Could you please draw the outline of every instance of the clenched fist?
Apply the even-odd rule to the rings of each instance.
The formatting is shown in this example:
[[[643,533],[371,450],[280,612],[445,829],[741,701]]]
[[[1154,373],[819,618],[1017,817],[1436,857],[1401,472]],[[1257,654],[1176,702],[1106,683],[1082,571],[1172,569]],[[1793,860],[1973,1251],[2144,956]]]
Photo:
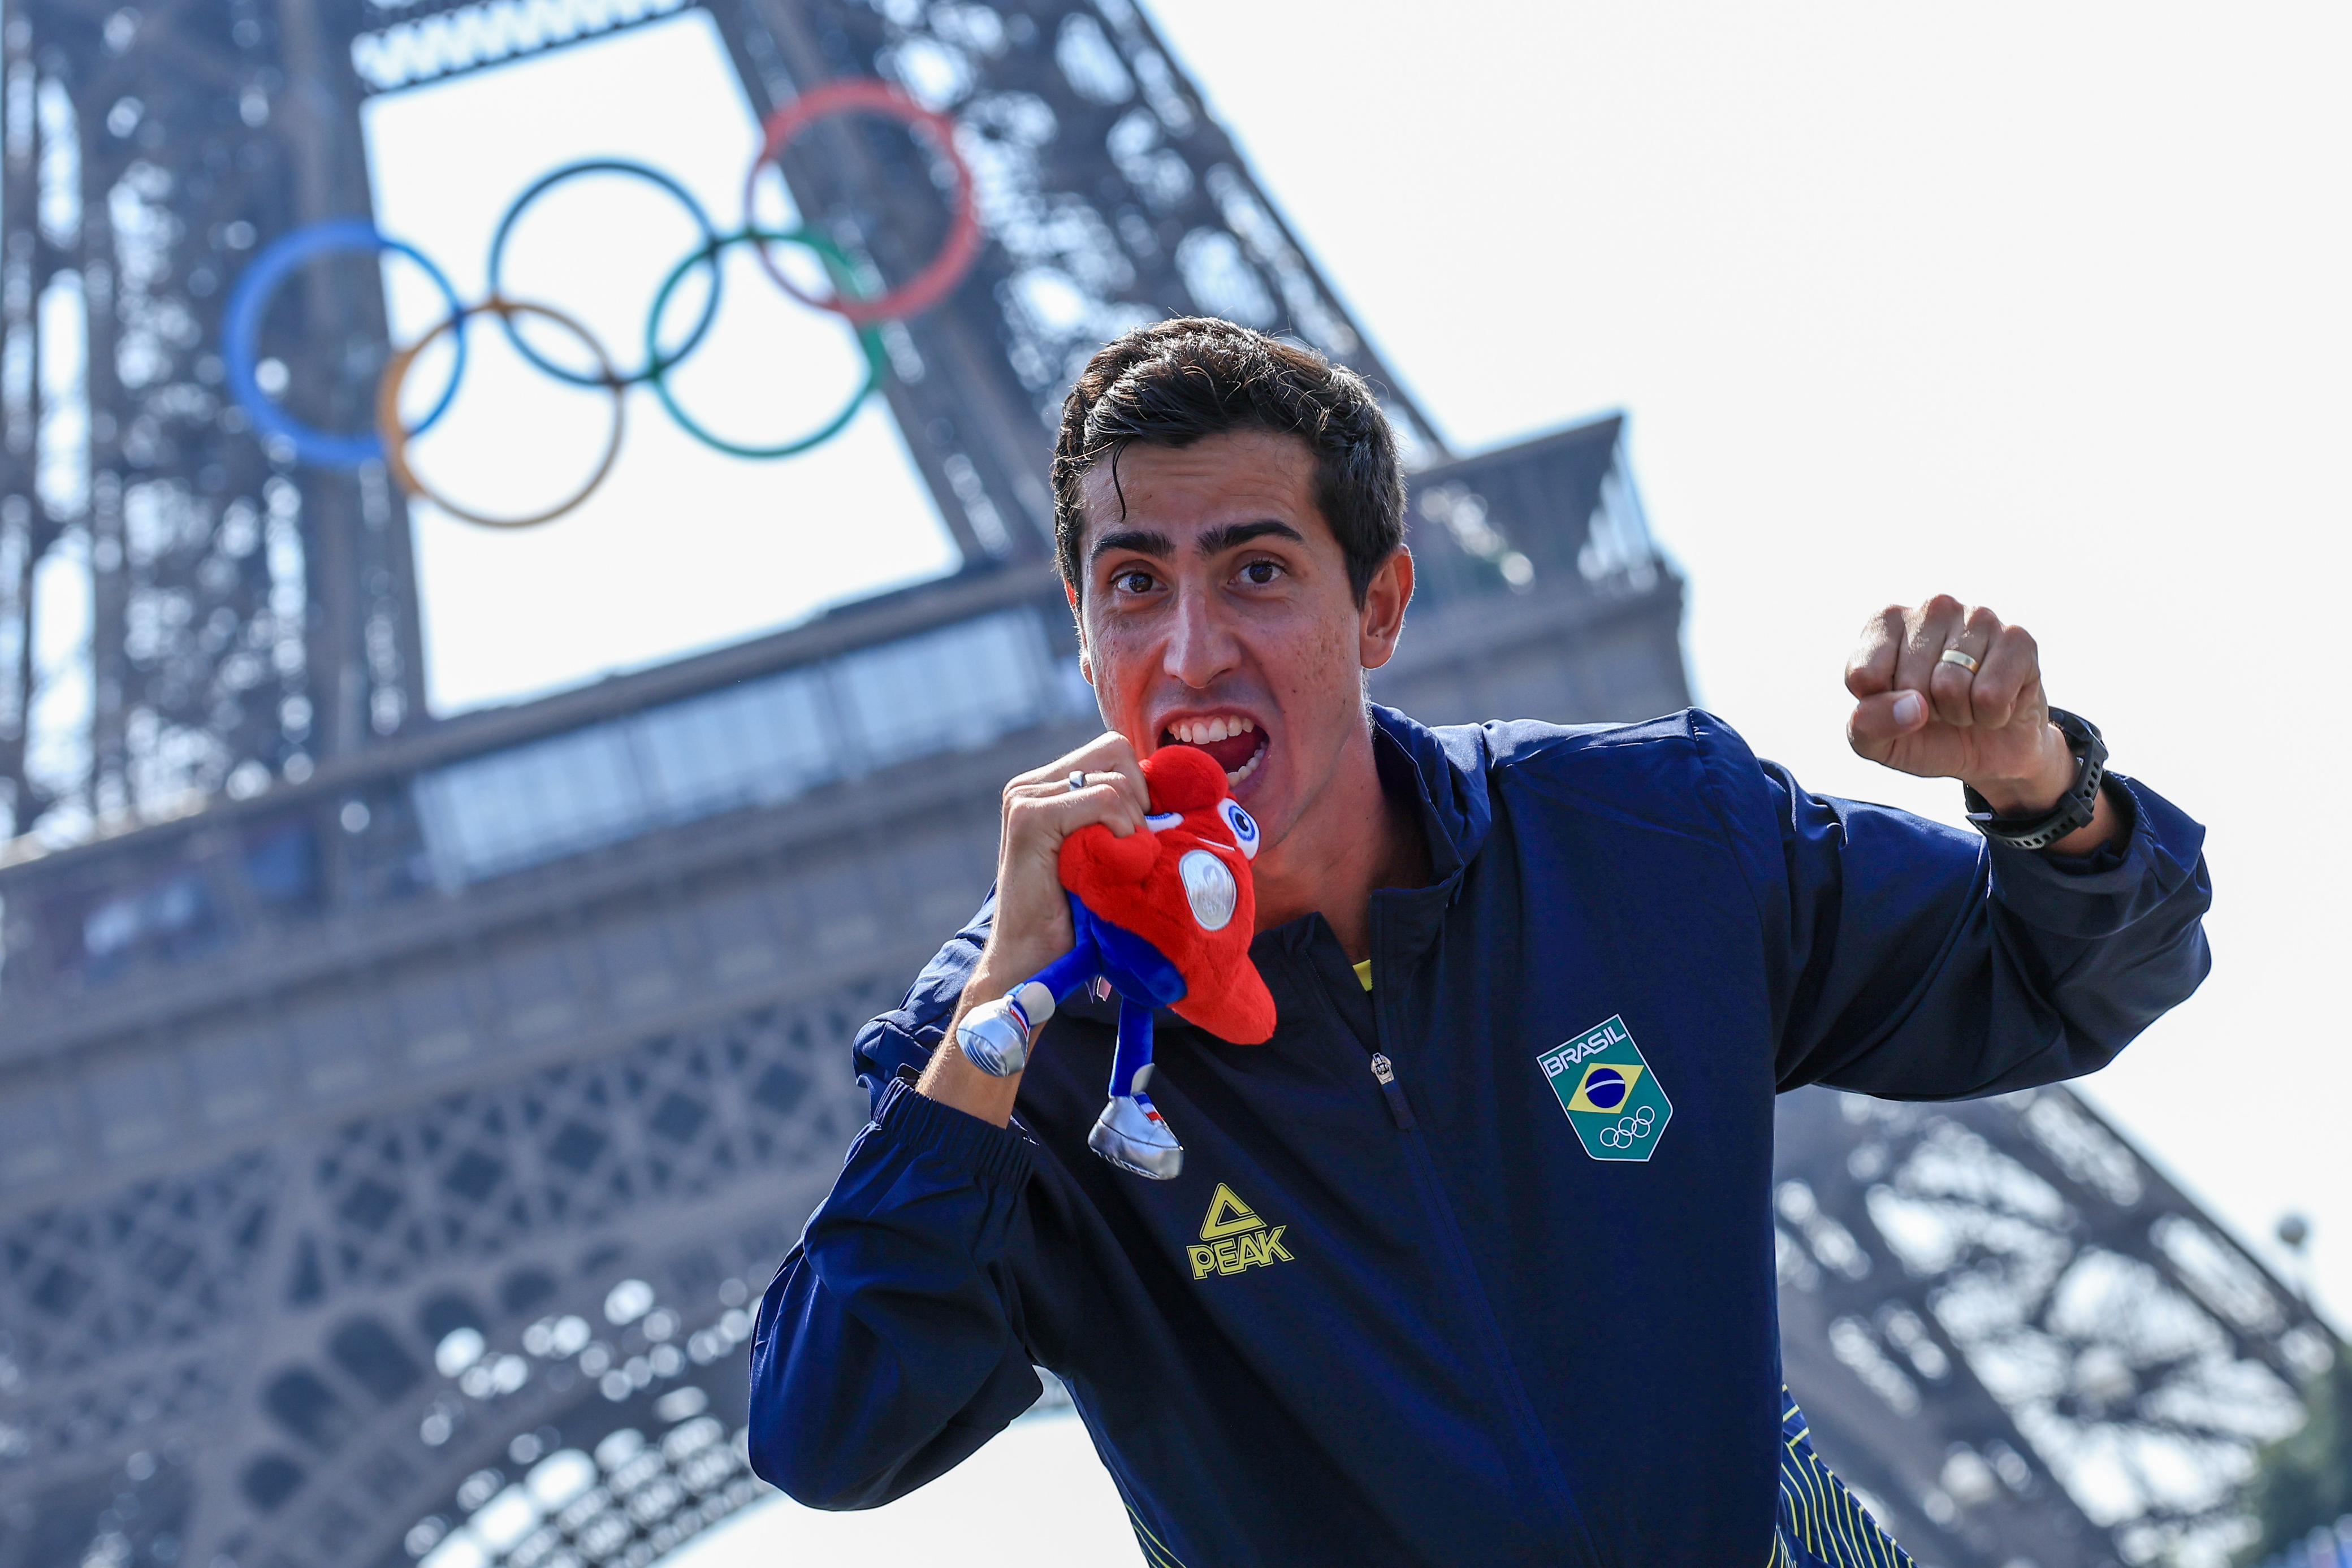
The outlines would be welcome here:
[[[959,1029],[965,1010],[1004,996],[1013,987],[1071,949],[1075,936],[1058,870],[1063,841],[1080,829],[1098,822],[1120,839],[1146,830],[1149,794],[1134,748],[1124,737],[1110,731],[1050,764],[1015,777],[1003,789],[995,912],[989,938],[965,986],[956,1017]],[[957,1050],[936,1050],[917,1087],[920,1093],[1000,1126],[1009,1124],[1019,1075],[998,1077],[983,1071]]]
[[[1857,701],[1847,725],[1850,744],[1864,758],[1916,776],[1954,778],[1972,788],[2002,817],[2033,817],[2052,810],[2074,782],[2076,764],[2063,737],[2050,721],[2036,643],[2024,628],[2006,623],[1990,610],[1939,595],[1915,607],[1889,606],[1868,621],[1844,674],[1847,687]],[[2115,810],[2103,791],[2095,822],[2050,848],[2066,853],[2084,853],[2112,836]]]

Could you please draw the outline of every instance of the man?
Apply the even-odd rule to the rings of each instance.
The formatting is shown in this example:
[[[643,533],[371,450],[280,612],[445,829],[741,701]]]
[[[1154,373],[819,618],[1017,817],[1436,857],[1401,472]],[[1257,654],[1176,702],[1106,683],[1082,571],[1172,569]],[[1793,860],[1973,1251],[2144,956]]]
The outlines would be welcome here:
[[[2032,638],[1947,598],[1880,615],[1847,671],[1856,750],[1901,771],[1959,779],[1979,798],[1983,837],[1872,806],[1811,797],[1702,711],[1614,728],[1513,722],[1434,731],[1364,701],[1363,679],[1395,650],[1413,586],[1395,444],[1363,382],[1307,351],[1215,320],[1176,320],[1133,331],[1097,354],[1067,400],[1055,465],[1060,562],[1108,734],[1007,784],[995,894],[855,1049],[876,1113],[764,1300],[752,1346],[751,1459],[760,1473],[814,1507],[873,1507],[922,1485],[976,1449],[1034,1399],[1037,1364],[1066,1380],[1153,1564],[1712,1564],[1901,1560],[1813,1459],[1780,1384],[1769,1196],[1774,1092],[1813,1082],[1905,1099],[1990,1094],[2092,1071],[2203,977],[2201,829],[2143,786],[2099,771],[2095,732],[2048,708]],[[1146,831],[1138,757],[1181,744],[1208,751],[1260,828],[1255,957],[1280,1014],[1271,1043],[1234,1047],[1163,1015],[1153,1095],[1187,1147],[1177,1180],[1144,1181],[1089,1154],[1116,1009],[1078,997],[1053,1015],[1017,1076],[988,1076],[957,1047],[955,1021],[1070,948],[1057,847],[1084,824]]]

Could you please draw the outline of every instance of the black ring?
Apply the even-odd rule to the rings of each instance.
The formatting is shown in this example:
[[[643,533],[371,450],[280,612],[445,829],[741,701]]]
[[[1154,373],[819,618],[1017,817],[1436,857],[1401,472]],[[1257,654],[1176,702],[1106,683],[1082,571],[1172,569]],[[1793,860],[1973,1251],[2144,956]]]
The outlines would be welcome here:
[[[568,163],[542,176],[520,194],[500,219],[490,247],[488,270],[489,296],[503,298],[501,271],[504,246],[524,207],[550,187],[576,175],[593,172],[625,173],[645,179],[669,192],[688,209],[701,230],[709,259],[710,287],[703,312],[686,340],[672,352],[649,351],[649,361],[643,369],[613,381],[600,374],[576,372],[550,362],[528,344],[511,315],[499,317],[503,331],[519,353],[540,371],[575,386],[596,388],[640,384],[652,380],[678,364],[699,345],[715,320],[719,305],[720,272],[717,251],[721,238],[696,198],[675,178],[648,165],[624,159],[598,158]]]

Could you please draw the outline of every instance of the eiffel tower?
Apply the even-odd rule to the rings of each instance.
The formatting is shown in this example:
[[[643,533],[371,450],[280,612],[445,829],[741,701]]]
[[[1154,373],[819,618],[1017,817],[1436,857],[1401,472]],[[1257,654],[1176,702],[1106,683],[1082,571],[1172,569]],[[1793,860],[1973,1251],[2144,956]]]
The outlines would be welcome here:
[[[0,28],[0,1566],[647,1565],[762,1494],[742,1458],[747,1313],[864,1114],[845,1043],[976,902],[992,867],[998,784],[1096,727],[1049,564],[1048,433],[1069,374],[1092,347],[1133,321],[1203,311],[1294,334],[1372,378],[1407,441],[1422,591],[1405,649],[1375,692],[1423,717],[1633,718],[1685,704],[1680,579],[1651,541],[1613,417],[1473,456],[1452,454],[1320,274],[1142,15],[1125,0],[14,0]],[[951,297],[889,332],[888,405],[964,560],[961,571],[738,644],[531,703],[442,720],[426,714],[407,517],[383,472],[307,469],[256,434],[225,391],[218,327],[228,283],[259,248],[305,223],[369,212],[362,101],[635,27],[713,26],[759,114],[839,77],[894,78],[950,111],[991,175],[986,246]],[[2069,1093],[2053,1090],[1974,1106],[1895,1109],[1808,1092],[1786,1106],[1779,1204],[1790,1372],[1822,1443],[1934,1563],[2095,1563],[2227,1550],[2234,1479],[2331,1343],[2305,1309]],[[909,277],[940,241],[946,209],[918,143],[863,121],[811,134],[783,163],[798,210],[884,279]],[[340,263],[307,271],[265,333],[307,423],[361,427],[387,346],[377,273]]]

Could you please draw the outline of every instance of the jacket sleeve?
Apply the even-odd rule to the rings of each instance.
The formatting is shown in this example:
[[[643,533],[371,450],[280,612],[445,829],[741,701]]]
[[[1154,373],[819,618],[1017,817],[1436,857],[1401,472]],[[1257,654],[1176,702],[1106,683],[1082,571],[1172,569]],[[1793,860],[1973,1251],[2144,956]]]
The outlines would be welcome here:
[[[1816,1083],[1895,1099],[1958,1099],[2031,1087],[2093,1072],[2200,984],[2211,965],[2200,919],[2211,902],[2200,825],[2142,784],[2110,773],[2108,789],[2127,822],[2124,839],[2084,858],[2016,850],[1890,808],[1809,794],[1780,766],[1757,760],[1719,719],[1693,715],[1706,784],[1755,890],[1764,930],[1781,1090]]]
[[[1027,1137],[924,1098],[904,1081],[888,1083],[875,1118],[853,1144],[843,1172],[764,1295],[751,1344],[750,1457],[754,1471],[807,1506],[835,1511],[880,1506],[917,1489],[961,1462],[1027,1408],[1042,1391],[1024,1342],[1010,1259],[1024,1228],[1022,1194],[1034,1157]]]

